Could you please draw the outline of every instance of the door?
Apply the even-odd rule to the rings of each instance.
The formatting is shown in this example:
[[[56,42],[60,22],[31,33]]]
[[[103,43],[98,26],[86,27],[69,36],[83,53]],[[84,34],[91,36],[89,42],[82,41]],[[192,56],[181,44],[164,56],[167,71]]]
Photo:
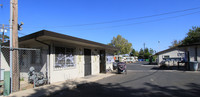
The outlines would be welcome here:
[[[195,47],[195,52],[194,61],[197,61],[197,47]]]
[[[190,55],[188,50],[187,53],[187,62],[190,62]]]
[[[84,56],[85,64],[84,65],[85,71],[84,75],[86,76],[91,75],[91,50],[89,49],[84,49]]]
[[[106,64],[105,59],[105,50],[100,50],[100,73],[105,73],[106,68],[105,65],[106,67],[105,62]]]

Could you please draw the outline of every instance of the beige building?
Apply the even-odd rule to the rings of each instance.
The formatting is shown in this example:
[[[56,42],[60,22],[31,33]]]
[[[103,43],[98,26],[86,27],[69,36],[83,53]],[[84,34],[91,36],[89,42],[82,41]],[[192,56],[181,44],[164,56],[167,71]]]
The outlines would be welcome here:
[[[175,47],[171,48],[170,48],[159,52],[154,55],[157,55],[157,64],[159,65],[166,64],[168,66],[177,66],[177,62],[180,61],[184,60],[185,58],[185,52],[184,51],[179,49],[180,48]]]
[[[193,61],[197,61],[200,65],[200,42],[196,42],[198,43],[194,43],[189,45],[183,45],[179,46],[178,45],[179,49],[183,50],[186,54],[186,61],[190,61],[188,62]]]
[[[20,48],[30,48],[39,49],[39,52],[30,50],[25,53],[23,52],[24,50],[19,51],[19,56],[20,74],[20,78],[28,79],[28,73],[29,69],[31,66],[35,68],[37,72],[43,72],[46,77],[47,78],[49,83],[52,83],[66,80],[71,79],[73,79],[90,75],[93,75],[101,73],[106,73],[107,70],[112,70],[113,68],[114,57],[114,53],[117,49],[113,47],[103,44],[87,40],[74,37],[57,33],[45,30],[41,30],[43,31],[36,32],[32,34],[19,38],[19,44]],[[6,51],[2,51],[1,54],[1,69],[9,70],[9,61],[6,61],[7,57]]]
[[[170,48],[166,50],[156,53],[155,55],[157,55],[157,62],[159,65],[164,64],[168,65],[169,66],[177,66],[177,62],[180,62],[185,63],[186,66],[186,63],[195,61],[199,63],[198,64],[200,65],[200,43],[198,42],[199,43],[195,43],[188,45],[181,45],[176,47]],[[199,67],[200,67],[200,66],[197,66]]]

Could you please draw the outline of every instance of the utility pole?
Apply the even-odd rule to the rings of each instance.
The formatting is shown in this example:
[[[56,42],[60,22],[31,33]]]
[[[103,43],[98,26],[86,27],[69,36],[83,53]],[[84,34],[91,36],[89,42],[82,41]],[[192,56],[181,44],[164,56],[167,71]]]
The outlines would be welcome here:
[[[10,38],[11,36],[10,44],[12,52],[11,50],[11,53],[13,54],[10,55],[11,59],[10,61],[12,61],[10,65],[11,69],[11,92],[14,92],[19,91],[20,86],[19,75],[20,75],[19,72],[18,54],[18,51],[15,49],[12,48],[18,48],[18,0],[10,0],[11,6],[11,16],[10,14],[11,18],[10,16],[11,20],[10,18],[11,33]]]
[[[4,43],[5,38],[3,37],[5,37],[4,33],[8,31],[6,30],[9,30],[9,25],[1,24],[0,24],[0,32],[2,32],[2,43]]]
[[[4,41],[4,30],[6,32],[4,25],[3,23],[1,28],[2,36],[2,44]],[[3,4],[0,4],[0,7],[3,7]]]
[[[158,53],[160,50],[160,41],[158,41]]]
[[[4,41],[4,24],[2,24],[2,44]]]
[[[144,51],[145,49],[145,42],[144,44]]]

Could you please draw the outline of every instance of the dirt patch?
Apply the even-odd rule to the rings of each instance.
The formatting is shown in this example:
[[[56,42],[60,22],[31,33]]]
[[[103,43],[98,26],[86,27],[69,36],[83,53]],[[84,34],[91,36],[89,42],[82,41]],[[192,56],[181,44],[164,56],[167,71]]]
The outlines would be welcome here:
[[[34,85],[29,83],[26,81],[20,81],[20,90],[24,90],[32,88],[34,88]]]

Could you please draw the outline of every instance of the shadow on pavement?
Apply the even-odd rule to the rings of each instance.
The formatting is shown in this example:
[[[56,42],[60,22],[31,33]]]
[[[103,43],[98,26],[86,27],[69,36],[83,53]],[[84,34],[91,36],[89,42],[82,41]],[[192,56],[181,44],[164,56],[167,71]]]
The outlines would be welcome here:
[[[173,70],[186,71],[186,70],[184,66],[180,66],[178,69],[178,66],[169,66],[167,67],[160,66],[151,68],[153,70]]]
[[[200,93],[200,85],[198,84],[191,83],[186,85],[187,89],[183,89],[178,87],[172,86],[160,86],[149,83],[144,83],[148,88],[141,88],[135,89],[128,87],[124,87],[119,84],[115,84],[109,83],[105,84],[91,83],[85,83],[77,86],[77,88],[72,89],[68,89],[68,88],[61,91],[57,91],[57,92],[46,97],[145,97],[143,96],[152,97],[199,97]],[[41,91],[45,92],[45,90],[40,90],[35,92],[39,92]]]
[[[155,62],[149,63],[150,62],[143,64],[144,65],[159,65]]]
[[[181,88],[176,86],[162,86],[146,82],[145,84],[144,82],[145,87],[138,88],[134,88],[122,86],[123,83],[112,84],[114,83],[100,84],[95,82],[87,83],[85,82],[81,84],[75,83],[77,82],[69,82],[71,83],[66,82],[59,86],[53,85],[52,85],[47,88],[36,89],[34,94],[33,94],[28,97],[40,97],[38,96],[45,97],[43,96],[50,97],[199,97],[200,93],[200,84],[190,83],[184,85],[185,88]],[[68,88],[69,86],[69,84],[74,85],[78,84],[76,87]],[[46,94],[44,95],[39,95],[37,94]],[[62,90],[57,90],[59,88]],[[51,91],[55,91],[56,92],[51,92]]]

